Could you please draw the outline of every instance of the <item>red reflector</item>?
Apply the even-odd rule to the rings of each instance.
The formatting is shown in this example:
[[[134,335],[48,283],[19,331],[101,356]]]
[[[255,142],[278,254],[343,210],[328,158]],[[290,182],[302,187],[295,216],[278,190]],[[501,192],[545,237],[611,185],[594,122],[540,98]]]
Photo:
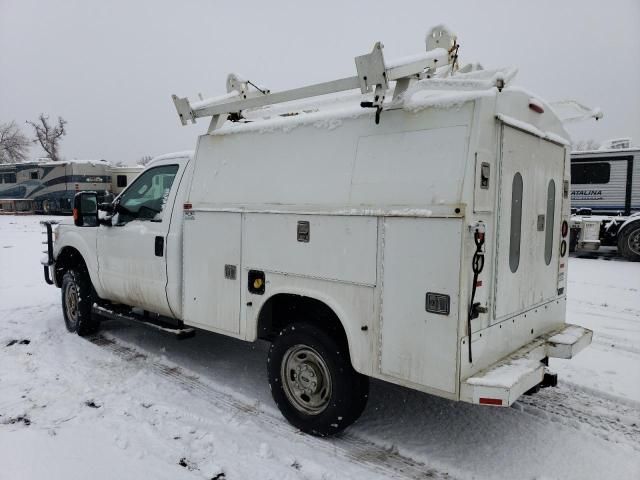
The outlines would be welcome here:
[[[544,108],[540,102],[537,99],[531,98],[529,102],[529,108],[535,112],[540,114],[544,113]]]
[[[560,266],[560,268],[564,268],[565,264],[564,266],[564,263],[561,263]]]
[[[73,208],[73,217],[74,221],[77,221],[78,219],[78,210],[77,208]]]
[[[192,208],[192,204],[190,203],[184,203],[183,209],[186,210],[191,210]]]
[[[479,403],[481,404],[494,405],[502,405],[504,400],[495,398],[480,397],[479,399]]]
[[[476,287],[481,287],[482,285],[482,281],[480,280],[476,282]]]

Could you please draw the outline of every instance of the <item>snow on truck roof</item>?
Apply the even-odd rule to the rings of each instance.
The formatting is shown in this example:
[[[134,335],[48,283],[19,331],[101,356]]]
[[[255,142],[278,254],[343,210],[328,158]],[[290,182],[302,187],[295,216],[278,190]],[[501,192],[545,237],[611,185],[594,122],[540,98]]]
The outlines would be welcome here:
[[[244,121],[233,122],[228,120],[222,127],[210,133],[214,135],[225,135],[233,133],[287,131],[302,125],[313,125],[319,128],[333,129],[339,127],[344,119],[355,118],[372,114],[371,109],[361,107],[361,102],[370,101],[374,93],[363,94],[358,91],[349,91],[284,103],[243,111]],[[414,113],[428,108],[441,109],[454,109],[462,107],[465,103],[481,98],[495,96],[499,90],[491,85],[495,78],[504,77],[511,79],[516,73],[515,68],[459,74],[452,78],[419,80],[409,87],[400,97],[393,99],[393,88],[388,90],[383,104],[385,108],[401,108],[406,111]]]

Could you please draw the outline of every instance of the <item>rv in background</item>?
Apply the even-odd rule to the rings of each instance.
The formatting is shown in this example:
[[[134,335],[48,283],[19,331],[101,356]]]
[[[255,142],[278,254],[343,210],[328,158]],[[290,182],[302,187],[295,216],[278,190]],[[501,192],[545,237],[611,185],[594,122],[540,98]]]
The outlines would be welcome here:
[[[605,149],[571,153],[571,199],[572,213],[570,250],[596,250],[603,246],[617,246],[620,254],[632,260],[640,260],[640,147],[632,147],[630,139],[609,141]]]
[[[144,168],[144,166],[138,165],[137,166],[117,167],[111,167],[111,192],[117,196],[135,179]]]
[[[96,191],[101,199],[108,193],[119,194],[144,168],[140,166],[130,167],[112,167],[110,163],[104,160],[69,160],[58,162],[39,160],[39,161],[11,164],[0,164],[0,211],[5,213],[14,212],[58,214],[71,214],[74,195],[80,191]]]

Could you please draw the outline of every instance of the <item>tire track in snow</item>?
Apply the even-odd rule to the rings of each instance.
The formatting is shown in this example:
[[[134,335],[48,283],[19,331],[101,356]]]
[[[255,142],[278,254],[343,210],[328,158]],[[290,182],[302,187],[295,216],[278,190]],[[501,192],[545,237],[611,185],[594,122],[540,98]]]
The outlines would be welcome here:
[[[261,410],[256,406],[238,399],[231,395],[221,392],[201,381],[197,375],[190,373],[181,367],[169,365],[150,358],[133,347],[126,346],[101,334],[88,339],[94,344],[108,350],[128,362],[138,363],[162,377],[179,384],[184,388],[222,409],[234,411],[239,415],[247,415],[267,429],[277,435],[290,438],[295,435],[297,442],[301,442],[313,449],[321,451],[330,456],[334,456],[354,462],[389,478],[404,479],[419,479],[454,480],[452,476],[445,472],[438,471],[421,462],[400,454],[395,448],[386,448],[348,433],[343,433],[336,437],[328,438],[319,438],[304,434],[285,422]]]
[[[628,445],[636,451],[640,451],[640,406],[631,401],[627,403],[619,402],[591,390],[584,389],[576,385],[562,383],[558,387],[545,389],[532,396],[522,396],[513,407],[519,408],[523,411],[594,435],[610,442]]]

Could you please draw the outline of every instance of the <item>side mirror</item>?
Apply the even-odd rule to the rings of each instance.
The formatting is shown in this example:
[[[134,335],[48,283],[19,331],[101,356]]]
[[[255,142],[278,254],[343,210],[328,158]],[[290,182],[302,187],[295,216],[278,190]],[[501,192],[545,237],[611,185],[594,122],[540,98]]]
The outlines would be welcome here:
[[[97,193],[92,191],[83,191],[85,192],[80,192],[75,195],[74,200],[73,216],[75,225],[81,227],[98,227],[98,212]]]
[[[113,203],[115,196],[112,192],[109,192],[105,193],[101,200],[101,202],[109,204]]]
[[[99,211],[103,211],[112,216],[115,212],[115,204],[111,202],[104,202],[106,203],[101,203],[97,206]]]

